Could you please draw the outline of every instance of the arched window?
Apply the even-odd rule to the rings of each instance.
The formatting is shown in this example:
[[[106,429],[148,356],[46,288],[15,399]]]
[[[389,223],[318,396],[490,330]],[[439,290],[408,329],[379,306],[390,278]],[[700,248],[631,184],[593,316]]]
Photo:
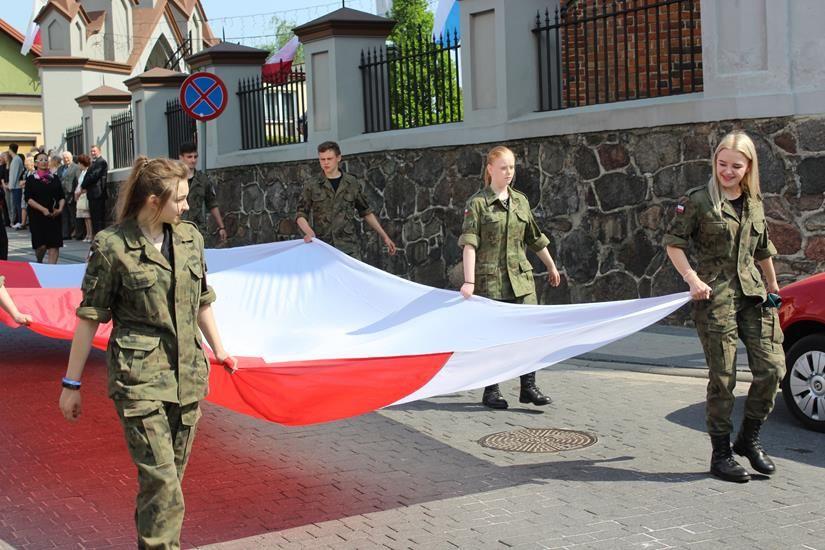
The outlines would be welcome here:
[[[170,45],[165,35],[160,35],[157,41],[153,47],[147,61],[144,71],[157,67],[166,68],[167,63],[173,54],[173,50]],[[179,67],[171,67],[172,70],[179,70]]]

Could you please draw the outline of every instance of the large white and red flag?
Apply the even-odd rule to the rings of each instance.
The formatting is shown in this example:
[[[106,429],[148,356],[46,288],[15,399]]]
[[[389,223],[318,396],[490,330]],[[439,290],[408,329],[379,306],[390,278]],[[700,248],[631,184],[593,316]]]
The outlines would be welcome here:
[[[394,404],[486,386],[525,374],[587,352],[628,335],[654,323],[689,301],[688,293],[633,300],[558,306],[511,305],[478,297],[465,300],[459,293],[412,283],[355,260],[319,240],[309,244],[300,240],[207,251],[208,279],[219,297],[213,307],[226,350],[239,358],[239,370],[231,375],[221,368],[211,369],[209,400],[239,412],[285,424],[298,425],[343,419]],[[55,338],[71,338],[76,323],[75,310],[81,299],[80,286],[85,266],[0,262],[0,270],[19,309],[33,315],[32,330]],[[112,325],[101,325],[94,346],[105,349]],[[0,311],[0,321],[13,326],[11,319]]]
[[[262,68],[262,76],[264,81],[276,84],[280,84],[286,82],[289,75],[300,43],[297,36],[293,36],[288,42],[277,51],[271,54],[266,60]]]
[[[34,20],[38,14],[46,4],[48,0],[33,0],[33,4],[32,13],[21,49],[21,54],[27,55],[34,45],[41,45],[41,34],[39,26]]]

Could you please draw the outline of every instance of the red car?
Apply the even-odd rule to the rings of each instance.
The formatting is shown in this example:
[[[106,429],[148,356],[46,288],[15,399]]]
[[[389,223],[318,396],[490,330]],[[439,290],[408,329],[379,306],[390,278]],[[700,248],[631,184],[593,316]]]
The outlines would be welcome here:
[[[787,373],[782,383],[782,393],[788,407],[805,426],[816,431],[825,432],[825,273],[821,273],[787,286],[781,290],[782,304],[779,311],[780,322],[785,336],[784,346],[786,357]]]

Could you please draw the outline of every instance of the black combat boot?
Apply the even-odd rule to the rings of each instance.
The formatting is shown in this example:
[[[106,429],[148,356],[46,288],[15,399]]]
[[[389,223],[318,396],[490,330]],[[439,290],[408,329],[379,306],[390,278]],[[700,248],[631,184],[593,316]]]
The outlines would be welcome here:
[[[495,384],[490,386],[485,387],[482,402],[483,405],[492,409],[508,409],[508,403],[501,395],[498,384]]]
[[[769,475],[775,473],[776,468],[774,463],[765,452],[760,442],[759,433],[762,423],[760,420],[745,418],[739,433],[733,447],[735,453],[748,459],[753,469],[762,474]]]
[[[541,406],[550,404],[553,400],[548,396],[544,395],[536,385],[535,380],[535,372],[520,376],[521,386],[519,402],[522,403],[531,403],[534,405]]]
[[[726,481],[744,483],[750,481],[750,476],[746,470],[733,459],[730,443],[730,436],[728,434],[716,436],[710,435],[713,449],[711,460],[710,473],[715,476]]]

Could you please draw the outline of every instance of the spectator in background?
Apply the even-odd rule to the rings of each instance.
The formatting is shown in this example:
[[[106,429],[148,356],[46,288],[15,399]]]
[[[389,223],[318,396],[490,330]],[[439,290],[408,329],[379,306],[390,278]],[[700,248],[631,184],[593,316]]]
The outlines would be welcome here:
[[[4,261],[8,260],[8,237],[5,224],[0,224],[0,260]]]
[[[25,199],[28,207],[31,226],[31,241],[38,263],[42,263],[45,256],[48,252],[48,263],[56,264],[59,257],[59,249],[63,246],[61,220],[65,202],[62,186],[58,177],[50,172],[49,167],[50,160],[46,153],[40,153],[35,157],[37,169],[27,177],[25,188]]]
[[[15,143],[10,144],[8,153],[10,161],[8,170],[7,183],[9,191],[6,198],[13,229],[20,229],[22,226],[22,215],[21,211],[22,197],[22,190],[20,187],[20,181],[22,178],[24,170],[24,165],[23,158],[17,154],[18,145]]]
[[[6,227],[11,227],[11,219],[10,212],[8,207],[10,202],[10,190],[8,186],[8,178],[10,158],[9,153],[5,152],[0,153],[0,191],[0,204],[0,224]]]
[[[25,185],[28,178],[35,173],[35,166],[34,157],[30,156],[24,157],[22,154],[18,156],[23,160],[24,171],[20,179],[19,185],[21,190],[20,196],[21,194],[20,204],[22,225],[17,229],[26,229],[29,227],[28,220],[28,213],[25,196]]]
[[[84,242],[91,242],[93,232],[88,199],[86,191],[83,187],[84,181],[91,163],[91,159],[88,155],[82,154],[78,156],[77,161],[79,172],[77,176],[77,184],[75,185],[74,198],[76,206],[76,214],[77,222],[76,235],[75,239],[83,239]],[[81,228],[81,220],[84,225]]]
[[[76,227],[76,203],[74,195],[75,190],[78,184],[77,178],[80,172],[79,166],[73,162],[73,154],[69,151],[62,152],[62,165],[57,169],[57,174],[60,179],[66,199],[66,206],[63,211],[62,224],[63,240],[75,238],[77,234]]]
[[[53,156],[50,154],[48,154],[48,169],[52,174],[56,174],[62,163],[61,158],[57,156]]]
[[[0,193],[0,217],[0,247],[0,260],[8,260],[8,236],[5,228],[10,226],[10,216],[6,196],[8,185],[7,181],[8,177],[8,164],[10,161],[10,157],[7,152],[3,152],[0,156],[0,189],[3,189]]]
[[[97,145],[93,145],[90,149],[90,156],[92,163],[87,172],[82,185],[86,193],[89,203],[89,209],[92,226],[92,234],[86,236],[93,238],[95,234],[105,228],[106,206],[106,189],[108,173],[108,166],[107,162],[101,155],[101,151]]]

